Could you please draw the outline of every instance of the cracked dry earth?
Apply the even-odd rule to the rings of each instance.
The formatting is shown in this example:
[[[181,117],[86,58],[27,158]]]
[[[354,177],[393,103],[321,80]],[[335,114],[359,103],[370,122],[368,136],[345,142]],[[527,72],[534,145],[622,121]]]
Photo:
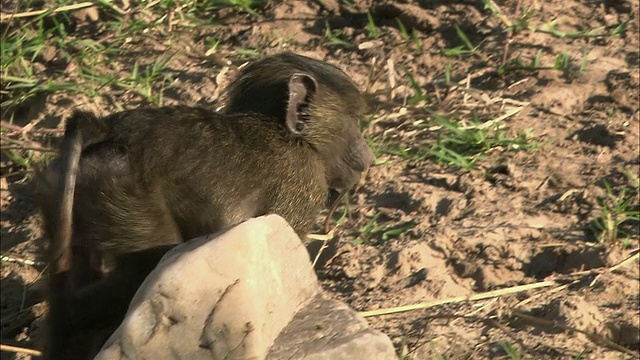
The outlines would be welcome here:
[[[638,47],[638,3],[634,1],[522,1],[533,15],[528,21],[536,26],[561,18],[558,28],[566,32],[603,27],[609,31],[628,20],[626,31],[619,36],[587,38],[558,37],[544,32],[522,31],[508,36],[503,23],[478,1],[355,1],[349,7],[342,2],[272,1],[255,16],[229,11],[215,13],[213,25],[164,33],[152,30],[124,45],[113,69],[124,71],[136,61],[146,61],[175,52],[167,66],[173,80],[164,89],[165,102],[221,106],[221,93],[245,59],[236,49],[256,49],[262,54],[288,50],[332,62],[347,72],[371,98],[373,118],[364,131],[378,152],[378,159],[348,200],[348,213],[316,267],[324,289],[357,310],[365,311],[440,300],[549,281],[545,287],[473,301],[455,301],[426,309],[369,317],[370,325],[389,334],[400,355],[413,359],[509,359],[504,347],[512,347],[525,359],[636,359],[639,351],[639,274],[637,258],[612,271],[607,270],[638,253],[638,221],[621,224],[624,234],[603,242],[596,221],[602,214],[602,202],[608,198],[606,182],[617,195],[625,188],[632,197],[630,208],[638,210],[638,189],[631,175],[639,172]],[[529,151],[500,146],[489,149],[470,171],[425,157],[392,155],[389,147],[430,148],[444,129],[424,108],[443,114],[455,114],[469,125],[475,112],[480,122],[499,121],[510,137],[527,130],[540,148]],[[44,265],[2,261],[2,342],[38,349],[44,313],[42,273]],[[42,246],[39,218],[32,205],[29,175],[2,177],[2,253],[17,259],[41,260]],[[16,124],[36,123],[35,129],[62,128],[62,121],[76,106],[103,113],[138,106],[144,102],[130,91],[106,88],[96,98],[58,93],[37,97],[15,112]],[[566,53],[581,71],[515,70],[497,74],[508,42],[508,59],[518,55],[528,63],[539,53],[542,66],[552,67],[557,56]],[[441,51],[463,45],[456,24],[479,49],[479,55],[452,57]],[[102,10],[96,20],[76,20],[78,35],[101,26]],[[326,38],[326,24],[354,46],[334,46]],[[207,54],[203,39],[214,33],[221,43],[214,54]],[[367,12],[371,13],[381,35],[375,40],[367,36]],[[514,17],[516,1],[495,1],[505,15]],[[417,35],[406,41],[397,19]],[[414,102],[416,90],[406,74],[428,97]],[[2,359],[26,358],[30,355],[2,352]],[[3,156],[3,175],[12,172]],[[446,72],[459,86],[446,85]],[[57,136],[37,140],[47,146]],[[380,228],[370,232],[372,220]]]

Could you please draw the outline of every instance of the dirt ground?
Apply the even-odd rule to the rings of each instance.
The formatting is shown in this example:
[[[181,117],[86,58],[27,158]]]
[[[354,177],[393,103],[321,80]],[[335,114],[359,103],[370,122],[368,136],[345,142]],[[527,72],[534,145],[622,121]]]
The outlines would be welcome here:
[[[519,1],[272,1],[252,14],[233,8],[200,11],[197,18],[207,23],[189,27],[178,5],[125,12],[129,24],[147,21],[147,27],[121,41],[109,25],[128,1],[116,8],[87,8],[66,13],[68,39],[91,38],[104,45],[117,44],[118,53],[101,52],[106,59],[95,66],[123,78],[133,78],[133,68],[148,69],[157,59],[168,58],[163,74],[148,87],[155,96],[141,96],[142,86],[93,85],[81,68],[80,55],[63,56],[51,36],[33,63],[38,74],[94,88],[95,92],[44,91],[3,109],[1,288],[2,343],[38,350],[44,313],[42,243],[39,218],[32,204],[29,166],[18,162],[4,150],[21,143],[18,152],[37,164],[47,153],[32,148],[53,147],[67,116],[78,107],[102,114],[146,104],[195,104],[218,107],[223,104],[222,91],[241,65],[257,56],[287,50],[332,62],[351,76],[371,100],[371,116],[362,127],[379,158],[334,217],[342,219],[336,237],[318,260],[317,273],[325,289],[360,312],[438,301],[444,303],[408,311],[367,317],[371,325],[389,335],[402,359],[638,359],[640,349],[638,248],[640,235],[638,219],[639,126],[638,1],[523,0]],[[27,11],[8,0],[1,5],[4,13]],[[24,20],[2,23],[3,29],[34,25]],[[2,352],[1,359],[32,358],[24,353]],[[460,298],[502,290],[470,301]],[[3,78],[3,102],[11,95]],[[46,4],[33,2],[30,10]]]

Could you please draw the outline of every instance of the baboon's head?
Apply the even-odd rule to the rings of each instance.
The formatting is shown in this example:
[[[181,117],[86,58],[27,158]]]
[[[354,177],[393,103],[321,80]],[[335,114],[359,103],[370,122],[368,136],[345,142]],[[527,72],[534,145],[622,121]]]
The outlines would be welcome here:
[[[374,160],[374,154],[366,142],[360,130],[360,120],[365,111],[366,103],[358,88],[346,74],[334,66],[324,62],[292,53],[280,53],[251,63],[243,69],[227,91],[227,104],[224,111],[228,113],[256,112],[276,118],[284,124],[292,134],[300,137],[318,152],[324,163],[328,184],[331,189],[341,192],[350,188],[358,182],[362,172],[366,170]]]

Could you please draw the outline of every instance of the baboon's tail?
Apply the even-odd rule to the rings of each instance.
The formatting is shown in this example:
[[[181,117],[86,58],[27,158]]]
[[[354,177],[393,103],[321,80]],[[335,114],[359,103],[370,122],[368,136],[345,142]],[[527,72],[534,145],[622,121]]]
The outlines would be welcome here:
[[[60,175],[56,191],[56,205],[57,209],[55,213],[57,225],[51,239],[50,248],[52,271],[55,274],[69,270],[71,266],[71,245],[73,233],[73,205],[79,165],[83,148],[88,145],[84,143],[85,139],[89,139],[93,142],[98,141],[106,136],[106,128],[103,122],[90,112],[76,111],[67,121],[64,138],[59,156],[60,162]]]

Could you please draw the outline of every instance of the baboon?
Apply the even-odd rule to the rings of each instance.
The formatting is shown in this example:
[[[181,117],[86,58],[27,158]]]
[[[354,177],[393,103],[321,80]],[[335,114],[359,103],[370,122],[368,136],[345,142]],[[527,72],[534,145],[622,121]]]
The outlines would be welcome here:
[[[178,106],[130,110],[100,118],[88,112],[77,112],[68,120],[60,156],[39,177],[40,203],[50,244],[50,298],[49,337],[45,352],[48,359],[85,359],[95,355],[106,338],[120,323],[137,288],[167,250],[184,241],[212,233],[250,218],[271,213],[279,214],[302,236],[308,233],[332,190],[343,192],[355,184],[374,158],[358,127],[365,104],[357,88],[344,72],[323,62],[289,53],[267,57],[247,66],[229,89],[225,114],[198,107]]]

